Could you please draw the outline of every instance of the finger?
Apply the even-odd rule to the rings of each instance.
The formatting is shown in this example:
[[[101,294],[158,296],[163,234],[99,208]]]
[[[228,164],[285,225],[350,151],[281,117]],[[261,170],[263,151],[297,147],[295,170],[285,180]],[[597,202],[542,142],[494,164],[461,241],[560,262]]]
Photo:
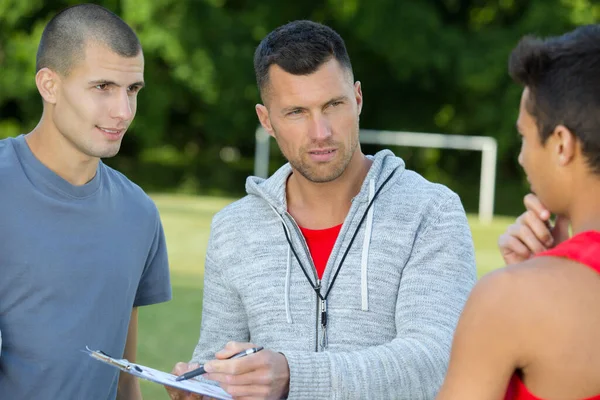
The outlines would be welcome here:
[[[533,233],[540,243],[542,243],[546,247],[552,247],[554,239],[551,230],[546,222],[541,219],[538,215],[531,211],[527,211],[523,216],[522,223],[526,225]]]
[[[186,369],[183,373],[191,371],[196,369],[200,367],[200,365],[201,364],[193,362],[195,363],[189,363],[187,366],[187,371]]]
[[[218,359],[226,359],[240,352],[256,346],[254,344],[245,342],[237,342],[231,341],[226,344],[224,348],[216,353],[215,356]]]
[[[532,254],[529,248],[522,242],[518,239],[513,236],[506,234],[501,236],[499,246],[501,250],[501,253],[507,264],[512,264],[516,262],[521,262],[527,260]]]
[[[234,400],[264,400],[265,398],[264,396],[260,397],[254,396],[238,396],[234,397]]]
[[[224,384],[229,385],[269,385],[273,380],[273,376],[269,372],[265,371],[254,370],[247,373],[237,375],[233,375],[222,373],[212,373],[204,375],[204,378],[218,382],[222,385]]]
[[[269,386],[263,385],[234,385],[222,384],[221,387],[235,399],[244,398],[255,398],[264,399],[268,397],[271,393],[270,392],[271,390]]]
[[[194,400],[201,399],[200,395],[188,392],[168,386],[164,386],[171,400]]]
[[[174,375],[180,375],[184,373],[195,369],[199,367],[199,363],[190,363],[178,362],[174,367],[172,371],[170,372]]]
[[[511,226],[507,231],[508,234],[522,242],[533,254],[546,250],[546,248],[543,243],[541,243],[533,232],[526,224],[522,223],[523,224],[516,224]]]
[[[205,370],[209,373],[223,373],[231,375],[238,375],[247,373],[265,366],[268,356],[268,351],[265,351],[235,359],[225,360],[211,360],[204,365]]]
[[[224,360],[212,360],[208,362],[204,365],[205,371],[210,374],[218,373],[222,374],[233,375],[238,375],[250,372],[252,369],[248,364],[243,362],[247,360],[242,359]]]
[[[550,216],[550,211],[544,206],[536,195],[529,193],[524,198],[524,204],[527,210],[534,212],[537,215],[544,221],[549,220]]]
[[[185,393],[180,390],[168,386],[164,386],[171,400],[179,400],[183,399],[184,394]]]
[[[570,234],[569,230],[570,226],[570,220],[563,216],[557,216],[554,225],[552,229],[552,233],[554,240],[555,244],[557,245],[570,238]]]

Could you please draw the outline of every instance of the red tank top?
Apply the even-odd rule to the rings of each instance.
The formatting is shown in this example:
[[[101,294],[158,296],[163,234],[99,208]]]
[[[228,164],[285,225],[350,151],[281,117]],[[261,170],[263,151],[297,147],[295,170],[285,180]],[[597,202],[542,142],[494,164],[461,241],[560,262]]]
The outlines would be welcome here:
[[[538,254],[537,256],[550,256],[567,258],[585,265],[600,273],[600,232],[596,231],[586,231],[575,236],[552,249]],[[516,373],[510,381],[505,398],[505,400],[544,400],[532,395]],[[585,400],[600,400],[600,395],[584,399]]]
[[[321,280],[327,263],[342,226],[342,224],[329,228],[316,230],[299,227],[306,241],[313,260],[318,277]]]

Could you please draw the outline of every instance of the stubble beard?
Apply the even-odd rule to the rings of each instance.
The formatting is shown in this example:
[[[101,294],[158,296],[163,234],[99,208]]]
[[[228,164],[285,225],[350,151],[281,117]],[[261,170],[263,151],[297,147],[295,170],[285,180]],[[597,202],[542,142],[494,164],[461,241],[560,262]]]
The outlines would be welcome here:
[[[335,146],[342,155],[340,159],[336,161],[331,165],[320,165],[311,162],[304,147],[300,152],[300,156],[296,159],[286,157],[291,166],[307,180],[314,183],[327,183],[335,180],[341,176],[345,171],[354,155],[358,147],[358,125],[351,139],[349,150],[344,146]],[[326,145],[332,145],[333,143],[326,143]]]

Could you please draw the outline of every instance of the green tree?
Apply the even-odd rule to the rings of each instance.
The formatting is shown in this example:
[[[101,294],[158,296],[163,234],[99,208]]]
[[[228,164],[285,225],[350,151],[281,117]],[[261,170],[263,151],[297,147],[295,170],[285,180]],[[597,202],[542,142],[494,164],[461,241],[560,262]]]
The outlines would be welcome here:
[[[516,159],[519,143],[513,127],[521,89],[510,81],[506,71],[508,54],[522,35],[529,33],[542,35],[559,34],[585,23],[600,21],[600,6],[591,0],[367,0],[309,0],[283,4],[274,0],[255,2],[240,0],[105,0],[96,2],[118,13],[138,31],[145,51],[147,88],[140,94],[138,114],[119,156],[107,162],[121,170],[148,190],[175,190],[192,192],[242,194],[246,176],[252,173],[256,119],[253,106],[260,101],[254,79],[252,59],[255,46],[273,28],[294,19],[312,19],[330,25],[344,37],[354,65],[356,78],[362,81],[365,103],[361,124],[364,128],[494,136],[499,142],[498,181],[503,189],[497,192],[497,211],[508,214],[521,211],[520,197],[526,190]],[[32,129],[41,115],[41,102],[34,83],[36,49],[44,24],[59,10],[78,1],[0,0],[0,137],[13,136]],[[477,153],[423,149],[393,149],[407,160],[408,165],[431,179],[446,183],[460,194],[468,209],[475,210],[480,157]],[[240,157],[224,158],[222,149],[233,148]],[[284,161],[274,150],[272,171]],[[366,146],[367,151],[378,150],[373,146]]]

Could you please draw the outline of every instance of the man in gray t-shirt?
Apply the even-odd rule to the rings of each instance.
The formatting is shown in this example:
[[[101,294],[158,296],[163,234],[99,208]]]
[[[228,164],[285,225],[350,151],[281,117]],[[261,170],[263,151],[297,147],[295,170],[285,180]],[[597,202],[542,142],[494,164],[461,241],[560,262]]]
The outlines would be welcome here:
[[[143,85],[143,53],[136,34],[118,17],[102,7],[88,4],[70,8],[57,15],[46,26],[38,49],[36,83],[43,100],[43,115],[35,129],[28,134],[0,141],[0,329],[2,333],[2,356],[0,360],[0,399],[141,399],[140,386],[133,377],[92,359],[82,351],[87,346],[104,351],[113,356],[135,360],[137,336],[137,307],[167,301],[171,296],[166,246],[160,219],[155,205],[143,191],[121,174],[103,164],[99,159],[113,156],[118,152],[122,138],[135,115],[137,93]]]

